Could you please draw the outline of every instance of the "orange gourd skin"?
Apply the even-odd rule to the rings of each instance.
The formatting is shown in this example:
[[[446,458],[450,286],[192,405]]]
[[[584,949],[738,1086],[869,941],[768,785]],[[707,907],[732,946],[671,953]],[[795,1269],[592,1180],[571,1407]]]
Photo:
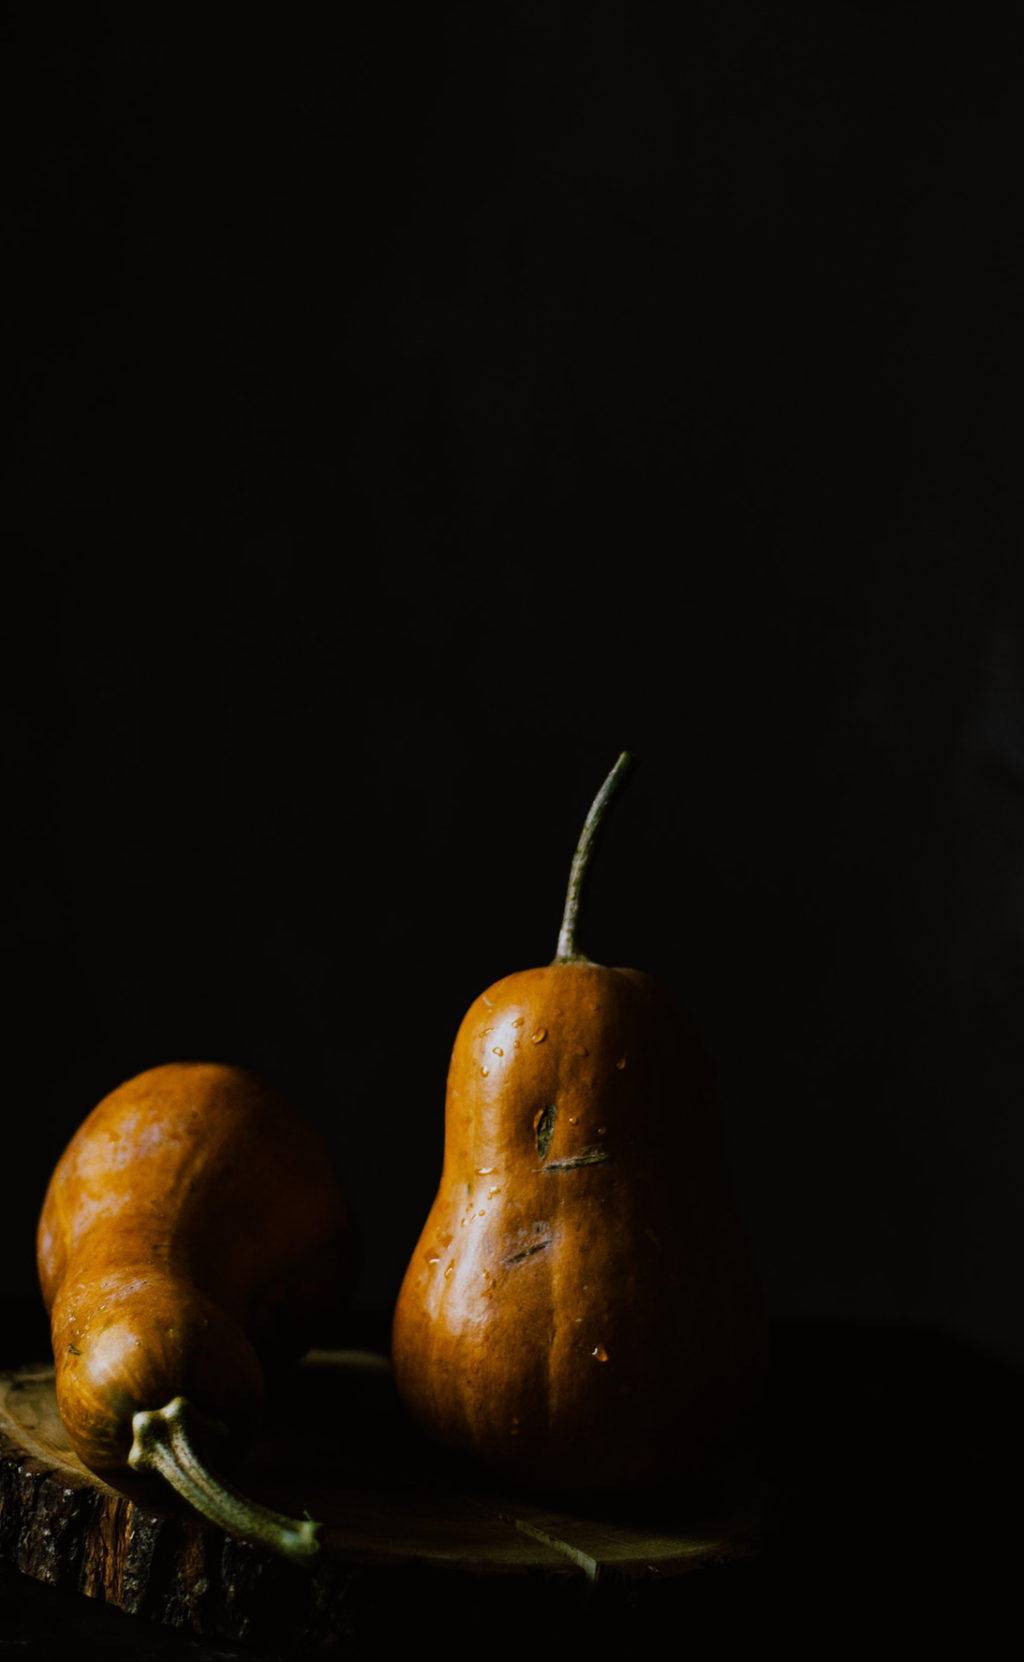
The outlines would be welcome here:
[[[185,1395],[204,1419],[241,1444],[264,1412],[268,1373],[298,1358],[314,1339],[318,1322],[345,1304],[359,1268],[359,1238],[325,1142],[316,1127],[273,1087],[244,1070],[215,1064],[185,1063],[156,1067],[126,1082],[99,1103],[72,1138],[50,1178],[37,1231],[37,1265],[44,1302],[50,1316],[58,1403],[69,1439],[84,1464],[99,1472],[124,1468],[132,1441],[132,1415]]]
[[[438,1194],[405,1275],[394,1311],[392,1347],[397,1389],[415,1419],[436,1441],[523,1488],[569,1498],[636,1493],[713,1477],[753,1413],[767,1369],[767,1328],[748,1242],[734,1198],[720,1113],[709,1063],[692,1022],[667,989],[647,975],[581,960],[515,974],[496,983],[471,1006],[456,1037],[448,1079],[444,1163]]]

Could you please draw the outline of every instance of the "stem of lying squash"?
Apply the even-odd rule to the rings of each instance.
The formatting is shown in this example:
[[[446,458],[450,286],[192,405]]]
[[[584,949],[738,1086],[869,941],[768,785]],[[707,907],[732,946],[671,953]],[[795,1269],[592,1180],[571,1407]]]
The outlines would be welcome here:
[[[311,1519],[295,1520],[253,1502],[211,1474],[197,1456],[187,1429],[188,1401],[179,1395],[160,1410],[136,1412],[132,1422],[134,1438],[127,1464],[136,1472],[158,1474],[172,1489],[206,1519],[235,1536],[268,1548],[292,1561],[305,1562],[320,1550],[316,1536],[320,1525]]]

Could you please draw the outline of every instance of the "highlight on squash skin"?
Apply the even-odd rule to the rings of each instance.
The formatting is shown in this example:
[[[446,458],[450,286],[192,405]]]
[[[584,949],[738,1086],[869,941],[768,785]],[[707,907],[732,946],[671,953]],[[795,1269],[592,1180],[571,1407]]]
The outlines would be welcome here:
[[[210,1473],[197,1456],[188,1429],[189,1403],[180,1395],[157,1411],[137,1411],[132,1418],[133,1441],[127,1464],[138,1473],[157,1474],[200,1514],[225,1531],[252,1543],[262,1545],[293,1561],[305,1561],[320,1551],[317,1536],[320,1525],[311,1519],[296,1520],[253,1502]]]

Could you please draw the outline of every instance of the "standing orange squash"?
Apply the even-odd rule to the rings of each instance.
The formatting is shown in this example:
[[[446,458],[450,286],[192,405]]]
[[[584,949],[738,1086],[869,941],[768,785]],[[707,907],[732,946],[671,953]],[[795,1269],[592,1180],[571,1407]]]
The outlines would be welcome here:
[[[694,1024],[668,988],[640,971],[602,967],[577,951],[576,934],[581,892],[596,834],[630,759],[623,753],[592,806],[574,858],[557,954],[553,964],[500,979],[472,1004],[456,1036],[448,1077],[443,1170],[437,1195],[406,1272],[394,1310],[392,1349],[397,1388],[412,1415],[440,1445],[531,1491],[578,1498],[634,1493],[714,1474],[753,1412],[766,1370],[767,1328],[745,1228],[738,1212],[711,1068]]]
[[[200,1512],[231,1531],[298,1560],[316,1551],[316,1524],[282,1517],[248,1501],[207,1470],[196,1451],[195,1437],[232,1454],[263,1414],[267,1373],[299,1357],[314,1339],[318,1323],[344,1302],[353,1284],[359,1251],[356,1227],[334,1170],[330,1149],[312,1121],[269,1084],[243,1069],[193,1062],[155,1067],[124,1083],[98,1104],[70,1141],[50,1179],[38,1226],[37,1261],[43,1298],[51,1319],[58,1404],[69,1439],[84,1464],[99,1473],[156,1472]]]

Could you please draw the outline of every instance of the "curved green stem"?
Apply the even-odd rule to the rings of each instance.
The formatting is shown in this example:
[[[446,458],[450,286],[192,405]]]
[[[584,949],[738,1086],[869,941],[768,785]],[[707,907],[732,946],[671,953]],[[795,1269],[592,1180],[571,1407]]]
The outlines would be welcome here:
[[[266,1547],[293,1561],[305,1561],[320,1550],[316,1535],[320,1525],[311,1520],[295,1520],[249,1500],[209,1473],[195,1453],[186,1425],[188,1400],[178,1395],[161,1410],[136,1412],[132,1422],[134,1441],[127,1460],[133,1471],[157,1473],[202,1516],[235,1536]]]
[[[623,751],[610,771],[592,803],[576,848],[571,867],[557,949],[553,963],[586,962],[586,955],[578,950],[576,939],[583,885],[588,869],[596,837],[604,821],[610,801],[619,788],[631,762],[630,753]]]

